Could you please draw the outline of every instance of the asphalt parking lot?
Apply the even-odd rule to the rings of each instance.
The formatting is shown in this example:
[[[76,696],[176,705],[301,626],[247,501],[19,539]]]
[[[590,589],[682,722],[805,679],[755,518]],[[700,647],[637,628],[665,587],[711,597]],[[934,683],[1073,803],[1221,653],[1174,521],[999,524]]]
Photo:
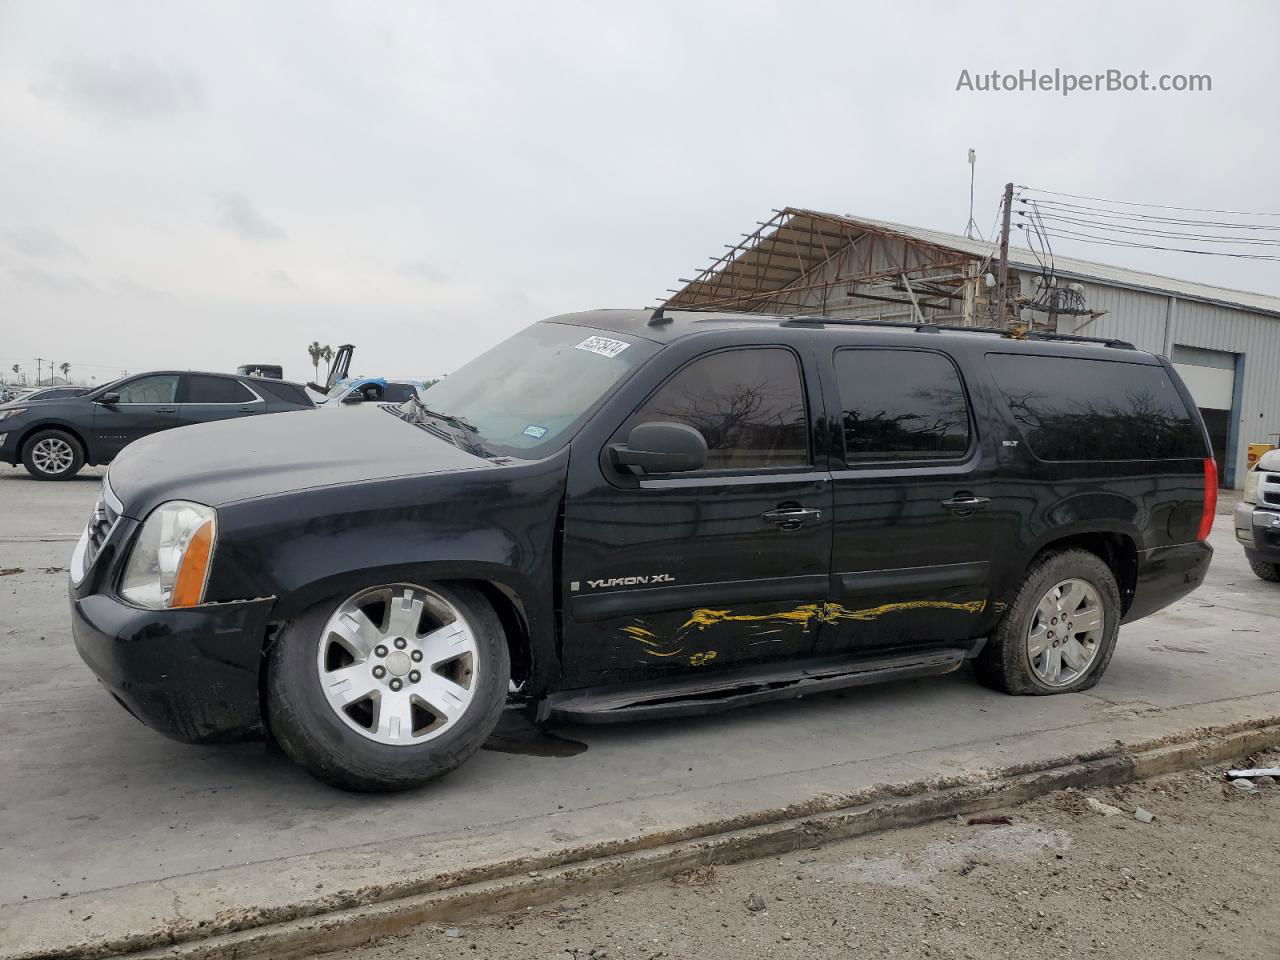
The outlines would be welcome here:
[[[68,557],[97,493],[100,471],[88,470],[70,483],[36,483],[22,471],[0,466],[0,857],[0,954],[39,942],[53,926],[78,937],[96,937],[238,909],[257,908],[505,856],[724,819],[862,786],[1032,761],[1037,757],[1170,736],[1193,729],[1280,716],[1280,672],[1273,667],[1280,588],[1254,578],[1232,536],[1227,502],[1221,506],[1212,541],[1218,551],[1205,586],[1186,600],[1122,631],[1119,649],[1102,684],[1088,693],[1047,698],[1010,698],[979,687],[966,672],[769,706],[717,717],[628,726],[556,729],[563,741],[539,737],[515,724],[457,773],[422,791],[392,796],[347,795],[322,785],[264,746],[194,747],[173,743],[137,723],[113,702],[79,660],[70,638],[65,586]]]

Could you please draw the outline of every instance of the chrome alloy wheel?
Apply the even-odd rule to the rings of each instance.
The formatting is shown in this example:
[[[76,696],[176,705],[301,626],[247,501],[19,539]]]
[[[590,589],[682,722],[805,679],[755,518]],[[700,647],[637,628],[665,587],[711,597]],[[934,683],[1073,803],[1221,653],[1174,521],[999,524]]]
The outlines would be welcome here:
[[[72,464],[74,460],[74,452],[68,442],[57,437],[46,437],[35,444],[31,451],[31,460],[36,469],[45,474],[56,475],[66,471]]]
[[[1104,633],[1105,617],[1101,596],[1095,587],[1086,581],[1072,578],[1062,581],[1047,591],[1036,607],[1027,634],[1027,653],[1031,667],[1037,678],[1047,686],[1057,687],[1070,685],[1086,673],[1097,656]]]
[[[460,609],[442,596],[415,584],[396,584],[363,590],[342,603],[327,621],[319,641],[317,667],[322,691],[331,709],[343,722],[366,738],[392,746],[412,746],[440,736],[465,714],[476,692],[480,653],[473,630]]]

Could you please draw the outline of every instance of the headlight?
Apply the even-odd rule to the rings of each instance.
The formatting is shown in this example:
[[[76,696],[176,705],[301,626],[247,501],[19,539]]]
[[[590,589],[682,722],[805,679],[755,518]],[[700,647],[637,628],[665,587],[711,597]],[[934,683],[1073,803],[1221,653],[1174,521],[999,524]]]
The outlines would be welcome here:
[[[9,408],[7,409],[0,409],[0,421],[26,412],[28,408]]]
[[[1243,488],[1242,498],[1243,502],[1253,504],[1257,503],[1260,474],[1256,466],[1252,469],[1249,469],[1246,473]]]
[[[148,517],[134,543],[121,584],[120,593],[126,599],[140,606],[155,609],[193,606],[203,602],[216,535],[216,513],[211,507],[186,501],[170,501],[156,508]]]

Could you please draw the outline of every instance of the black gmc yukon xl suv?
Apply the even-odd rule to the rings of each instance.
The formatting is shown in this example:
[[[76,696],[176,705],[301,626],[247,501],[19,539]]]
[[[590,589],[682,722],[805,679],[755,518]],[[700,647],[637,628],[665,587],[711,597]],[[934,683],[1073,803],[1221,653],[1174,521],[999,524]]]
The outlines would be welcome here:
[[[1168,362],[1122,343],[834,320],[686,312],[594,311],[535,323],[402,405],[370,405],[345,417],[269,417],[200,426],[138,440],[117,457],[73,559],[70,590],[76,643],[84,659],[129,712],[171,737],[199,743],[269,735],[315,776],[341,787],[369,790],[412,787],[456,767],[485,741],[507,702],[523,702],[537,720],[596,722],[700,713],[888,679],[948,673],[970,659],[980,680],[1015,695],[1075,692],[1096,684],[1114,653],[1118,628],[1182,598],[1203,580],[1212,552],[1205,541],[1214,512],[1217,473],[1197,410]]]

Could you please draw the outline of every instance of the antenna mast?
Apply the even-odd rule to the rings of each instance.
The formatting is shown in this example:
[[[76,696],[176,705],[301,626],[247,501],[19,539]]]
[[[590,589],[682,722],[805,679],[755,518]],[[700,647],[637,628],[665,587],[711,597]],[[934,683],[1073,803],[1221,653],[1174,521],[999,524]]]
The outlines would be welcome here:
[[[974,177],[976,158],[976,151],[972,148],[968,149],[968,162],[970,166],[970,186],[969,209],[969,218],[965,230],[965,236],[970,239],[981,239],[980,232],[974,217]]]

